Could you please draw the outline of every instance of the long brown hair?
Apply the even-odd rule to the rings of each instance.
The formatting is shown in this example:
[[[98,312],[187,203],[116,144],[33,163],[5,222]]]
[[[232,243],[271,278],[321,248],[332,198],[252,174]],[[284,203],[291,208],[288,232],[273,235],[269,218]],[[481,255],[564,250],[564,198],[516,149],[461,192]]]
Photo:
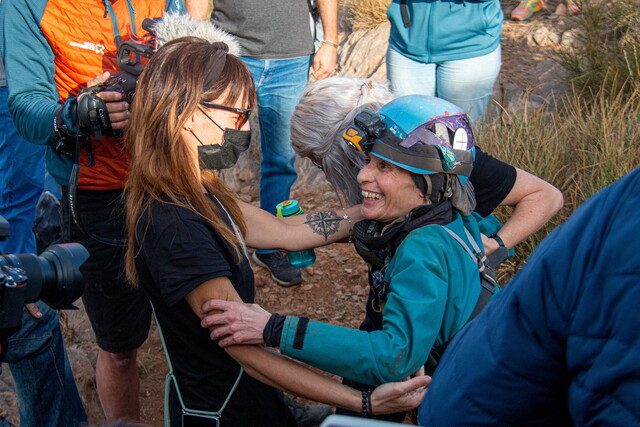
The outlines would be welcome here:
[[[138,284],[135,262],[136,226],[143,216],[149,214],[152,203],[168,203],[189,209],[207,220],[234,249],[237,255],[241,254],[241,243],[232,230],[226,225],[219,212],[202,190],[201,184],[222,203],[242,233],[246,233],[246,226],[234,193],[218,180],[217,174],[202,170],[200,183],[195,177],[192,156],[180,136],[182,126],[197,109],[201,100],[217,100],[226,93],[226,105],[233,105],[239,100],[252,107],[255,102],[255,92],[250,72],[241,60],[230,54],[225,55],[226,62],[220,75],[210,87],[204,87],[213,57],[220,47],[197,37],[185,37],[168,42],[153,55],[139,79],[135,98],[132,104],[129,125],[126,135],[126,146],[131,156],[131,168],[125,189],[126,219],[128,242],[125,258],[126,273],[132,284]]]

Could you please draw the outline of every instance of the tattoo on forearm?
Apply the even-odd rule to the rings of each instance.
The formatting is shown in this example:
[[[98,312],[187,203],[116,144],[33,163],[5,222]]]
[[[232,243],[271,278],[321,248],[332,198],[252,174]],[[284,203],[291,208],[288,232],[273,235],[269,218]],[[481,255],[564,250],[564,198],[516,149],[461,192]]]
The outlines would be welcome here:
[[[311,228],[314,233],[324,236],[325,240],[331,235],[337,233],[341,223],[345,219],[334,212],[316,212],[307,214],[307,221],[304,222]]]

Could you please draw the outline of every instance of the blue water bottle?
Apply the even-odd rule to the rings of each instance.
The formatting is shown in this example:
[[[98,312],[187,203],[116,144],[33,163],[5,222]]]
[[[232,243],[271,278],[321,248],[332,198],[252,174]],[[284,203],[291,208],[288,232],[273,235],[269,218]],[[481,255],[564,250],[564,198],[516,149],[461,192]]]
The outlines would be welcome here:
[[[313,249],[292,252],[288,252],[287,256],[290,263],[293,267],[300,269],[308,267],[314,263],[316,259],[315,253]],[[288,200],[278,204],[276,207],[276,215],[279,217],[288,217],[303,214],[303,211],[296,200]]]

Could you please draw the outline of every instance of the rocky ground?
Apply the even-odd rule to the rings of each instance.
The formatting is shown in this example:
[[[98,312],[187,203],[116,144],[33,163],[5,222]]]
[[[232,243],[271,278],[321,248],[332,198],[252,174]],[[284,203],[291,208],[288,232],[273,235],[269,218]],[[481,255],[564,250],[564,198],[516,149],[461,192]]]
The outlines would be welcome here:
[[[349,245],[338,244],[316,250],[317,260],[313,266],[304,270],[305,280],[302,285],[291,288],[283,288],[274,283],[264,269],[256,266],[257,301],[267,309],[281,313],[302,315],[355,328],[361,320],[363,303],[367,294],[366,268]],[[547,3],[547,9],[526,22],[517,24],[506,19],[503,32],[503,66],[495,94],[496,102],[508,109],[512,108],[539,107],[549,98],[552,91],[562,91],[564,87],[556,82],[561,70],[548,58],[551,51],[574,44],[575,34],[570,28],[573,18],[563,15],[563,6],[557,0]],[[81,312],[62,312],[61,317],[75,376],[85,402],[91,423],[98,424],[104,421],[99,406],[95,389],[94,369],[97,352],[86,316]],[[384,80],[384,54],[389,27],[383,26],[376,30],[344,33],[341,45],[341,60],[338,73],[372,77],[377,80]],[[162,426],[164,378],[167,366],[155,328],[139,354],[141,385],[142,421],[153,426]],[[305,210],[339,208],[330,188],[306,162],[300,162],[300,179],[294,187],[292,197],[299,199]],[[245,201],[255,202],[257,198],[258,144],[253,144],[254,148],[230,176],[229,181]],[[10,376],[6,368],[0,377],[0,413],[18,425],[17,409]],[[506,18],[518,2],[511,0],[502,2]],[[495,103],[494,113],[501,109]]]

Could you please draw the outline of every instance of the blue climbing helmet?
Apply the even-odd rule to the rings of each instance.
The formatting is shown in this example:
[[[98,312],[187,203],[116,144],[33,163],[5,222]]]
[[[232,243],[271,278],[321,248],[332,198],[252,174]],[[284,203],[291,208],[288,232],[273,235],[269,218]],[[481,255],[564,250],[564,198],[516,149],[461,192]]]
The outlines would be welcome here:
[[[359,113],[354,119],[354,124],[344,132],[343,137],[348,144],[359,151],[365,151],[414,174],[425,175],[440,173],[455,175],[459,177],[461,184],[465,184],[471,172],[475,155],[475,143],[469,117],[462,109],[440,98],[417,95],[398,97],[384,106],[376,113],[366,110]]]

